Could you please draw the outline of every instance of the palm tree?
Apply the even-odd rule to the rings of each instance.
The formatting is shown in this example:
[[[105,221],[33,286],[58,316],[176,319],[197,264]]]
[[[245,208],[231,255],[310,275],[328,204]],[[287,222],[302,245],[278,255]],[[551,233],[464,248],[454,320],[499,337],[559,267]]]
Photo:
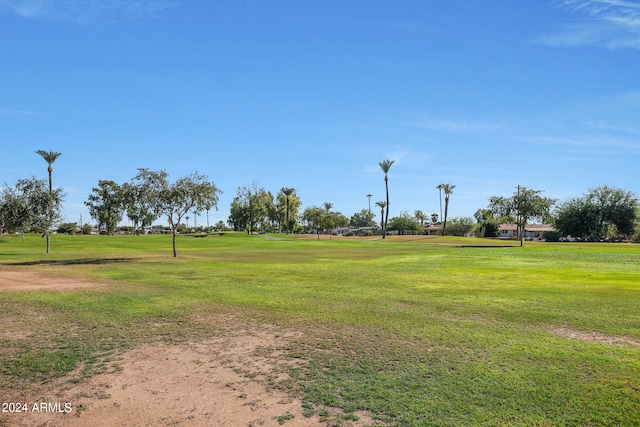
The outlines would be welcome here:
[[[50,199],[53,197],[52,184],[52,165],[55,161],[61,154],[61,153],[51,151],[37,150],[36,153],[43,157],[48,164],[48,168],[49,188]],[[49,210],[49,226],[51,226],[51,222],[53,222],[53,212],[52,201],[50,200]],[[45,232],[47,244],[47,253],[50,253],[50,237],[49,230],[46,230]]]
[[[442,190],[445,184],[440,184],[435,187],[439,190],[440,214],[440,216],[439,217],[441,221],[443,217],[442,206]]]
[[[51,193],[52,191],[52,166],[51,166],[55,161],[61,154],[61,153],[51,151],[37,150],[36,153],[42,156],[48,164],[49,184],[49,189]]]
[[[286,212],[285,216],[287,233],[288,235],[290,232],[290,223],[289,214],[290,200],[290,196],[294,194],[295,193],[295,189],[293,188],[283,187],[280,191],[285,195],[286,199]]]
[[[384,179],[386,188],[386,212],[383,231],[383,240],[386,236],[387,225],[389,213],[389,202],[388,179],[388,172],[390,168],[394,163],[394,160],[385,160],[379,163],[379,164],[385,175]]]
[[[450,196],[453,192],[455,185],[450,184],[446,183],[448,184],[442,184],[442,190],[445,194],[445,209],[444,213],[443,224],[442,234],[444,237],[446,228],[448,212],[448,208]]]
[[[368,202],[368,207],[369,217],[371,217],[371,201],[370,203],[371,197],[374,195],[370,194],[367,194]]]
[[[375,203],[375,205],[381,208],[381,229],[384,230],[385,216],[385,208],[387,205],[388,204],[384,201],[379,201]]]
[[[325,202],[324,201],[323,206],[325,210],[324,219],[323,221],[324,225],[328,231],[330,239],[331,241],[332,237],[332,229],[334,225],[331,214],[331,209],[333,206],[333,204],[329,202]]]
[[[426,215],[420,210],[416,210],[414,213],[414,217],[418,220],[419,220],[422,227],[424,227],[424,222],[426,218]]]

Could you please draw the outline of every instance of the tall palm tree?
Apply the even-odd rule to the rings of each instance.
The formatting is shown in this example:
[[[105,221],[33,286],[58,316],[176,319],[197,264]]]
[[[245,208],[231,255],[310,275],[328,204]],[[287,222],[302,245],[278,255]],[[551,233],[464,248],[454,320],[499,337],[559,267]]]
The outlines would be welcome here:
[[[52,200],[53,195],[52,186],[52,165],[55,161],[61,154],[57,152],[51,151],[37,150],[36,153],[43,157],[48,164],[49,191],[50,196],[49,207],[49,223],[53,222],[53,211]],[[47,243],[47,253],[50,253],[50,237],[49,230],[45,230],[46,239]],[[48,225],[51,226],[51,224]]]
[[[446,226],[447,224],[448,208],[450,196],[453,192],[453,189],[457,186],[450,184],[446,183],[448,184],[442,184],[442,190],[445,194],[445,207],[443,223],[442,235],[445,235]]]
[[[61,154],[61,153],[51,151],[37,150],[36,153],[43,157],[48,164],[49,187],[50,192],[52,192],[52,165],[55,161]]]
[[[442,222],[443,215],[442,208],[442,190],[445,184],[442,184],[442,183],[436,186],[436,187],[439,191],[440,212],[440,216],[439,217]]]
[[[285,195],[286,199],[286,211],[285,215],[287,235],[288,234],[290,233],[290,221],[289,216],[290,198],[295,192],[294,188],[283,187],[280,191]]]
[[[369,218],[370,216],[371,217],[371,197],[374,195],[370,194],[367,194],[368,202],[368,206]],[[371,218],[370,218],[368,219],[370,220]]]
[[[385,216],[385,208],[387,205],[388,204],[384,201],[379,201],[375,203],[375,205],[381,208],[381,221],[380,226],[381,224],[381,229],[384,230]]]
[[[383,237],[381,238],[385,239],[386,235],[387,227],[389,212],[389,202],[388,179],[388,172],[395,161],[393,160],[385,160],[379,163],[379,164],[385,175],[384,179],[386,188],[386,214],[384,220]]]

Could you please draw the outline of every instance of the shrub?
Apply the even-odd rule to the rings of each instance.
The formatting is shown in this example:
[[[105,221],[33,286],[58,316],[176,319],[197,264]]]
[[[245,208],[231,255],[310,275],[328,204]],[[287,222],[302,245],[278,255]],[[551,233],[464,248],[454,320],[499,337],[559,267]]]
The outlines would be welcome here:
[[[474,219],[467,217],[456,217],[450,219],[447,224],[446,233],[447,235],[460,236],[464,236],[470,234],[474,229]]]
[[[71,235],[76,233],[76,229],[77,225],[76,223],[63,223],[58,227],[57,232],[57,233],[64,234],[69,234]]]
[[[545,231],[542,233],[542,237],[545,241],[550,242],[557,242],[561,240],[562,235],[560,232],[556,231]]]

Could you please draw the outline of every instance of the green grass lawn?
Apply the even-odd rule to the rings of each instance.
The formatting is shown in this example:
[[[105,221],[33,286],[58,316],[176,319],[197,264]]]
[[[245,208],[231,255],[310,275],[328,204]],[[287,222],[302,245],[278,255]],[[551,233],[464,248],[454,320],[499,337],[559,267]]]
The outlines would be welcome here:
[[[316,240],[290,236],[249,236],[231,233],[216,237],[178,236],[178,259],[171,258],[171,236],[52,236],[52,254],[45,254],[43,239],[29,235],[24,243],[19,236],[0,236],[0,268],[43,272],[50,275],[81,277],[111,283],[107,286],[69,291],[0,291],[0,317],[5,328],[31,331],[18,339],[9,334],[0,341],[0,388],[14,388],[64,375],[82,364],[88,376],[112,368],[112,352],[159,339],[178,342],[220,333],[218,326],[199,322],[204,313],[233,313],[250,324],[267,323],[305,332],[286,347],[287,356],[308,362],[291,370],[292,388],[302,397],[310,413],[329,405],[346,411],[369,410],[375,418],[400,426],[558,426],[640,426],[640,246],[616,244],[528,244],[524,247],[483,247],[488,241],[471,239],[436,239],[401,242],[389,240]]]

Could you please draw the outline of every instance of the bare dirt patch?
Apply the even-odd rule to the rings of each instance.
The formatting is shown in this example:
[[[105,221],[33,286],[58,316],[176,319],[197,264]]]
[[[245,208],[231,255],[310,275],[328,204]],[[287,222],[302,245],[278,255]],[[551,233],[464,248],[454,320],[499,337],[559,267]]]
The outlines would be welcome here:
[[[89,288],[106,285],[96,282],[78,278],[73,278],[50,276],[38,272],[26,271],[8,270],[2,269],[0,272],[0,291],[15,290],[65,290],[83,288]]]
[[[558,327],[550,330],[550,332],[561,336],[584,341],[597,342],[609,345],[625,347],[640,347],[640,342],[623,336],[613,336],[591,331],[580,331],[571,329],[564,327]]]
[[[114,373],[97,375],[75,384],[61,381],[34,396],[22,397],[28,404],[29,412],[12,415],[8,420],[10,425],[23,426],[116,426],[272,426],[279,425],[279,417],[286,419],[289,425],[304,426],[321,425],[317,418],[305,418],[302,413],[302,404],[282,390],[269,386],[268,376],[272,376],[274,367],[268,358],[252,356],[261,346],[270,344],[269,334],[223,338],[186,345],[155,344],[132,350],[122,355],[119,364],[121,371]],[[40,402],[57,404],[62,411],[69,402],[71,413],[33,411],[33,404]]]
[[[17,384],[0,387],[0,401],[13,404],[11,413],[0,413],[0,426],[32,427],[135,426],[301,426],[326,426],[317,414],[306,418],[302,401],[290,386],[287,367],[304,362],[286,357],[284,349],[291,340],[300,337],[301,333],[267,325],[240,326],[231,318],[217,318],[221,323],[222,336],[203,338],[178,344],[156,343],[146,344],[122,353],[116,352],[106,373],[85,377],[82,367],[63,378],[41,384]],[[33,272],[4,271],[0,272],[0,290],[74,289],[101,285],[90,281],[52,277]],[[358,426],[379,425],[366,413],[356,413],[358,421],[340,420],[341,411],[331,408],[326,408],[333,420],[339,420],[342,426]],[[20,340],[29,335],[30,331],[17,331],[0,337],[10,341]]]
[[[286,389],[287,374],[278,368],[278,363],[293,363],[280,358],[280,352],[272,346],[274,336],[268,327],[266,331],[250,331],[234,337],[225,337],[181,345],[155,344],[132,350],[122,355],[119,364],[121,369],[115,373],[97,375],[77,383],[68,381],[73,375],[30,395],[25,393],[13,400],[27,402],[27,413],[2,414],[9,425],[22,427],[31,426],[51,427],[70,426],[221,426],[326,426],[317,415],[305,418],[301,400],[293,397]],[[341,425],[363,426],[376,424],[365,414],[360,414],[361,420]],[[53,411],[44,412],[33,411],[33,404],[40,409],[41,401],[53,406]],[[294,333],[279,335],[279,340],[295,337]],[[59,412],[71,408],[69,413]]]

